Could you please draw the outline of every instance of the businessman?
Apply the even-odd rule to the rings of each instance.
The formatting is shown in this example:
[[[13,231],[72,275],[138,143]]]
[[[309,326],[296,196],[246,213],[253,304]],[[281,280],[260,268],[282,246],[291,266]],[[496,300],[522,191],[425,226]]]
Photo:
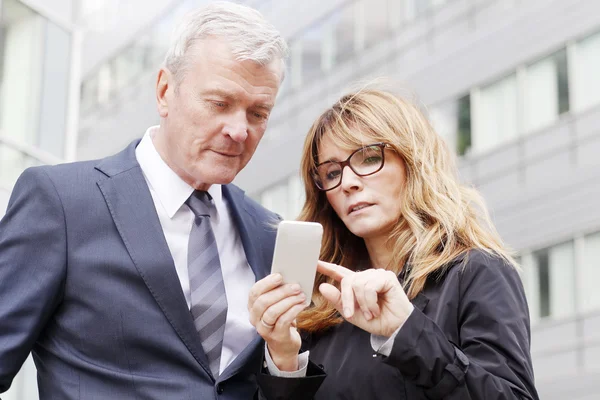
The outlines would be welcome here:
[[[120,153],[101,160],[26,169],[16,184],[5,216],[0,223],[0,393],[6,391],[30,351],[37,366],[40,399],[251,399],[257,397],[257,375],[262,370],[264,346],[248,319],[247,300],[251,286],[269,273],[274,243],[273,223],[277,217],[245,196],[231,181],[250,160],[265,131],[283,75],[287,46],[279,33],[253,9],[221,1],[191,12],[176,30],[156,82],[156,102],[161,121]]]

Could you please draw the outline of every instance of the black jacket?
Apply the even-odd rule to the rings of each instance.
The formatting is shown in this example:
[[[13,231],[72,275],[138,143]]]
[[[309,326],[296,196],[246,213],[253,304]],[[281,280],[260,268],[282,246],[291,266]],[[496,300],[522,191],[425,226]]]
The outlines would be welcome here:
[[[370,344],[370,334],[346,322],[317,335],[307,337],[303,344],[304,349],[309,350],[311,363],[306,378],[278,378],[263,374],[258,379],[263,397],[267,399],[313,399],[317,400],[354,399],[400,400],[405,399],[491,400],[510,399],[539,399],[535,388],[530,351],[530,330],[528,309],[521,280],[516,270],[496,257],[492,257],[481,251],[471,251],[466,258],[461,256],[446,269],[442,275],[430,280],[424,289],[413,301],[415,309],[397,335],[389,358],[375,353]]]

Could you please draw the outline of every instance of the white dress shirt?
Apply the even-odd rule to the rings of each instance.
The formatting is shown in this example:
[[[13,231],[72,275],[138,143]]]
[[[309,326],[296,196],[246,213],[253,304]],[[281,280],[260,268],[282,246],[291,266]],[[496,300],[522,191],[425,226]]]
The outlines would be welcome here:
[[[249,321],[247,306],[249,292],[255,281],[255,276],[248,263],[239,234],[233,222],[226,198],[223,197],[221,185],[212,185],[208,191],[212,197],[216,208],[212,210],[210,220],[217,244],[228,304],[228,308],[220,364],[221,373],[241,352],[253,339],[256,331]],[[154,146],[152,138],[158,127],[150,127],[136,149],[136,156],[146,180],[165,236],[188,307],[192,306],[191,302],[187,261],[189,236],[195,216],[185,203],[194,189],[180,178],[163,160]]]

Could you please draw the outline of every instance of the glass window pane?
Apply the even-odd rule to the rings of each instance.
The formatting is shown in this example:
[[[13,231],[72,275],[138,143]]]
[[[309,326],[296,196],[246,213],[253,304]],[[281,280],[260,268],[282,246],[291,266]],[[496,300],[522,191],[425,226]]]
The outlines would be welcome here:
[[[531,323],[534,324],[540,319],[540,277],[538,271],[536,254],[528,253],[522,256],[521,264],[522,270],[522,278],[528,303],[530,315]],[[546,294],[546,302],[548,302],[548,298]]]
[[[561,245],[553,246],[548,252],[549,268],[550,308],[552,318],[560,318],[569,316],[573,314],[575,310],[574,261],[574,249],[573,242],[569,242]]]
[[[454,100],[432,107],[429,112],[431,123],[435,130],[446,142],[449,148],[454,149],[456,147],[458,124],[458,120],[457,116],[458,112],[458,102]]]
[[[532,131],[546,126],[554,122],[562,112],[568,111],[569,107],[567,80],[567,69],[566,50],[561,50],[553,55],[533,64],[527,68],[526,80],[525,111],[525,131]]]
[[[550,275],[548,250],[543,250],[535,253],[535,261],[537,270],[538,296],[539,301],[538,306],[539,308],[537,314],[540,318],[544,318],[550,316]]]
[[[600,308],[600,292],[599,288],[600,278],[600,232],[585,237],[584,244],[584,251],[581,268],[581,277],[580,282],[582,286],[578,293],[579,295],[579,303],[583,311],[592,311]]]
[[[65,149],[65,133],[67,129],[68,92],[70,81],[71,37],[69,33],[48,20],[44,34],[45,47],[43,61],[43,77],[40,104],[40,117],[37,146],[43,150],[57,157],[63,158]]]
[[[40,109],[43,80],[44,52],[46,20],[16,0],[4,0],[2,4],[0,45],[2,56],[2,74],[0,78],[0,131],[14,139],[29,144],[37,145]]]
[[[471,126],[470,95],[466,95],[457,100],[432,108],[431,113],[432,124],[436,130],[444,139],[450,148],[454,150],[459,155],[464,155],[470,150],[471,144]]]
[[[459,155],[465,155],[471,149],[471,106],[470,95],[466,95],[459,99],[458,104],[458,124],[457,137],[456,150]]]
[[[503,143],[517,136],[517,94],[516,75],[514,74],[481,89],[479,100],[477,105],[476,128],[474,132],[473,143],[474,148],[478,151],[482,151],[490,149]]]
[[[600,104],[600,69],[600,31],[576,44],[574,65],[575,71],[573,75],[574,81],[574,102],[575,106],[578,111],[583,110],[595,105]]]

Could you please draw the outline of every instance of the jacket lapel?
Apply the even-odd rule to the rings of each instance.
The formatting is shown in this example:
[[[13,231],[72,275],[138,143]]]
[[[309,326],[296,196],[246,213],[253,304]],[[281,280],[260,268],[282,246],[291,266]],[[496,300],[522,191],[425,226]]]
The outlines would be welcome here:
[[[124,151],[101,162],[96,168],[108,176],[97,183],[105,199],[118,231],[137,270],[164,314],[193,356],[210,376],[210,369],[198,335],[195,329],[168,246],[161,227],[150,192],[140,167],[135,157],[135,150],[138,142],[133,143]]]
[[[224,185],[223,194],[227,198],[229,207],[240,236],[247,260],[255,276],[256,282],[270,273],[271,263],[277,220],[268,220],[268,214],[264,213],[262,218],[258,215],[250,212],[250,207],[243,191],[234,185]],[[256,373],[260,370],[263,358],[262,348],[265,342],[255,331],[253,340],[234,360],[223,372],[219,379],[221,381],[225,380],[238,373],[241,369],[249,368]]]
[[[241,239],[245,254],[248,262],[254,274],[257,281],[263,278],[270,273],[270,258],[266,254],[269,250],[273,252],[273,244],[268,245],[264,242],[271,240],[274,244],[274,239],[267,237],[265,231],[269,229],[269,222],[274,224],[278,221],[269,221],[257,220],[257,216],[251,214],[246,207],[248,207],[244,192],[234,185],[223,185],[223,193],[226,197]],[[273,225],[273,236],[276,231],[275,225]]]

